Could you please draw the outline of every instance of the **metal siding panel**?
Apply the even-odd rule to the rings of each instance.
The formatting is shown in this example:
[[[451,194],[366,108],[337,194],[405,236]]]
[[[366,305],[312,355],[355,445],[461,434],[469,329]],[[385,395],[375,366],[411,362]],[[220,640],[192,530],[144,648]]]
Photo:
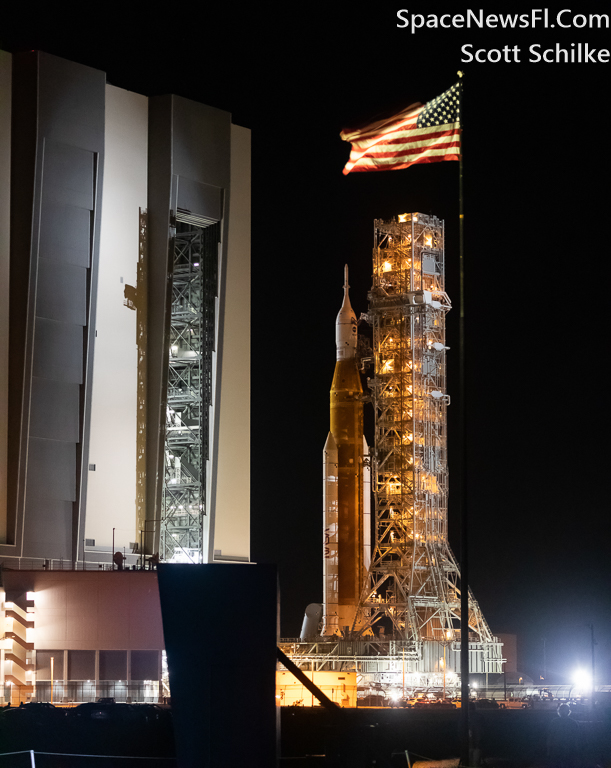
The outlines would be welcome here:
[[[159,656],[159,651],[155,650],[132,650],[131,655],[131,681],[152,680],[157,679],[160,661]]]
[[[29,441],[28,490],[28,498],[31,494],[37,498],[37,507],[45,507],[48,499],[55,499],[67,501],[76,501],[76,443],[66,442],[31,437]],[[35,527],[33,520],[29,527]]]
[[[77,443],[79,439],[79,384],[62,382],[32,377],[32,395],[30,421],[30,436],[35,437]]]
[[[8,441],[12,449],[8,451],[7,472],[8,542],[17,545],[16,551],[21,553],[21,536],[23,528],[24,495],[27,461],[27,428],[32,349],[32,335],[33,309],[30,297],[32,290],[33,240],[37,235],[37,221],[39,212],[38,189],[41,169],[37,159],[37,110],[38,76],[37,54],[14,54],[13,59],[11,161],[10,283],[9,333],[9,384]]]
[[[87,209],[69,205],[62,205],[46,200],[41,213],[41,219],[39,255],[49,260],[60,261],[83,267],[90,267],[90,261],[91,214]]]
[[[125,680],[127,675],[127,652],[123,650],[100,650],[99,659],[99,680]]]
[[[87,269],[77,266],[40,258],[38,266],[38,275],[36,316],[67,323],[83,326],[87,325]]]
[[[188,100],[174,95],[172,99],[173,133],[173,173],[222,188],[228,188],[230,183],[230,139],[231,113]]]
[[[90,680],[95,679],[95,651],[91,650],[69,650],[68,655],[68,679],[72,681],[83,680]]]
[[[47,53],[38,53],[39,61],[39,92],[40,112],[44,119],[43,133],[49,138],[94,151],[103,151],[106,76],[104,72],[60,58]]]
[[[36,654],[36,680],[51,680],[51,656],[54,660],[54,667],[53,672],[54,680],[62,680],[64,671],[63,668],[63,654],[55,650],[41,650],[37,649]]]
[[[83,327],[76,325],[68,324],[42,318],[36,318],[34,345],[37,352],[34,357],[33,370],[33,375],[45,379],[82,384],[83,380]]]
[[[24,532],[24,548],[27,553],[27,557],[38,558],[58,558],[70,559],[72,531],[73,502],[68,500],[50,498],[47,494],[42,498],[29,494],[26,500],[26,514],[28,522]]]
[[[92,152],[57,142],[45,141],[44,160],[43,191],[43,210],[47,199],[51,200],[56,204],[72,205],[93,211],[94,156]]]
[[[16,447],[10,473],[10,489],[18,549],[20,556],[71,557],[77,550],[84,507],[71,501],[77,494],[84,499],[87,474],[81,471],[87,465],[89,403],[91,396],[91,376],[87,373],[92,362],[99,235],[99,209],[102,187],[104,140],[105,73],[42,53],[31,52],[14,57],[13,150],[11,201],[11,289],[11,320],[13,341],[10,360],[11,440]],[[45,384],[33,382],[33,378],[84,385],[69,417],[69,431],[73,433],[76,420],[80,433],[78,443],[52,441],[30,436],[30,430],[55,430],[58,425],[47,422],[36,410],[45,408]],[[87,317],[83,318],[83,292],[78,290],[60,316],[88,323],[86,332],[82,325],[35,317],[38,293],[38,310],[57,317],[58,308],[48,290],[58,278],[45,273],[51,272],[50,261],[89,269],[85,291]],[[37,442],[48,442],[60,456],[64,474],[54,479],[64,489],[61,510],[55,513],[56,524],[39,529],[41,511],[53,505],[57,488],[43,486],[58,458],[50,455],[48,462],[37,455]],[[37,396],[31,391],[34,386],[42,388]],[[40,257],[48,260],[47,266],[38,262]],[[21,530],[27,545],[21,547]]]
[[[178,208],[194,214],[218,221],[221,219],[221,189],[215,186],[194,181],[181,175],[178,181]]]

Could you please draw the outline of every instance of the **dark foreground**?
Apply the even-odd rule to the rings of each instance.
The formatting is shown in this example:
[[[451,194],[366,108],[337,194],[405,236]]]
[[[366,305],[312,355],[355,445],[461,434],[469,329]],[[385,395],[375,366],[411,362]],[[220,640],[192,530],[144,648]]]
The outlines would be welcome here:
[[[282,753],[288,766],[339,766],[349,768],[363,768],[371,766],[407,766],[406,749],[412,762],[424,759],[443,759],[460,756],[459,710],[433,710],[369,709],[343,710],[336,724],[331,721],[327,712],[319,708],[286,708],[282,715]],[[554,711],[514,710],[479,710],[470,714],[473,745],[477,751],[474,756],[481,764],[523,768],[547,765],[547,738],[551,722],[559,717]],[[580,762],[574,768],[606,767],[611,765],[611,717],[599,714],[595,721],[579,720]],[[327,755],[326,762],[318,759],[303,760],[303,755]]]
[[[69,710],[39,704],[0,712],[0,753],[14,753],[0,756],[0,766],[32,766],[29,750],[35,751],[35,765],[40,768],[75,768],[137,765],[141,768],[173,768],[176,764],[171,711],[150,705],[110,705],[103,709],[88,705]],[[406,749],[411,761],[457,757],[459,753],[459,710],[346,709],[333,716],[321,708],[283,708],[281,715],[281,766],[344,768],[407,766]],[[550,723],[557,718],[556,712],[525,710],[483,710],[472,713],[473,741],[481,764],[523,768],[546,765],[546,744]],[[611,717],[602,712],[593,721],[579,719],[580,761],[576,768],[591,768],[611,765]],[[233,766],[229,743],[226,766]]]

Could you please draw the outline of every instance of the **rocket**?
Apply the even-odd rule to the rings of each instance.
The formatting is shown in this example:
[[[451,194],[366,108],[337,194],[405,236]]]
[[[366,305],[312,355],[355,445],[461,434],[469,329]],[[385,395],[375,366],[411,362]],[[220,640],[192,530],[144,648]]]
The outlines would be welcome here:
[[[330,429],[323,451],[323,506],[324,510],[323,567],[323,636],[342,634],[353,627],[361,593],[369,564],[370,540],[370,484],[369,451],[363,432],[363,394],[357,359],[357,319],[349,301],[348,268],[346,264],[344,274],[344,299],[336,321],[336,365],[330,392]]]

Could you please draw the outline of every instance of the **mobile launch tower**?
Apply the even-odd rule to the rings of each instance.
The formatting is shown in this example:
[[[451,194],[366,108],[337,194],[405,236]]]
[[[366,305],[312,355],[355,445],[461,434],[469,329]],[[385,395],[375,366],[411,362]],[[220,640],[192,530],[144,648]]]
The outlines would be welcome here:
[[[375,221],[373,288],[369,295],[369,319],[373,327],[375,377],[370,383],[375,417],[375,549],[359,606],[363,617],[361,631],[385,617],[392,622],[392,634],[400,635],[414,647],[423,640],[443,642],[454,638],[460,615],[459,571],[447,539],[448,476],[447,457],[447,420],[445,316],[451,305],[444,287],[444,225],[437,217],[413,213],[401,216],[398,221]],[[474,598],[470,599],[469,628],[480,643],[492,642],[490,631]]]
[[[373,552],[355,555],[355,565],[363,574],[361,591],[349,629],[340,624],[350,613],[330,601],[328,525],[334,505],[341,510],[347,503],[340,456],[337,471],[333,472],[335,454],[328,450],[334,433],[333,396],[337,388],[338,368],[332,385],[332,430],[324,451],[325,522],[325,591],[320,635],[304,637],[289,650],[297,662],[315,669],[351,669],[391,685],[396,675],[414,674],[413,683],[434,686],[459,671],[461,610],[459,569],[449,546],[447,531],[448,494],[446,361],[445,316],[452,306],[445,291],[443,222],[435,216],[411,213],[389,221],[374,221],[373,281],[366,318],[373,328],[374,377],[368,380],[375,417],[375,446],[371,456],[371,477],[375,499]],[[496,673],[502,671],[501,644],[494,638],[475,599],[469,594],[470,671]],[[362,504],[362,514],[338,519],[337,540],[360,541],[363,551],[368,517]],[[339,366],[342,320],[347,298],[336,322]],[[347,573],[341,546],[337,550],[337,574]],[[359,361],[355,338],[351,364],[356,372]],[[336,497],[328,485],[334,476],[339,478]],[[367,464],[366,449],[353,459]],[[352,443],[366,446],[361,435],[353,435]],[[353,399],[362,401],[359,388],[352,386]],[[351,524],[360,526],[358,533],[344,529]],[[333,618],[339,613],[340,625]]]

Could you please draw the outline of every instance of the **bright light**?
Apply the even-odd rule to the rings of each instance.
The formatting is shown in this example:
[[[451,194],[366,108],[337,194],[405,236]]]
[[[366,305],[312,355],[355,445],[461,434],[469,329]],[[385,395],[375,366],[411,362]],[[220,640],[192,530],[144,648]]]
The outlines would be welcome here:
[[[401,695],[400,692],[395,690],[390,693],[390,698],[394,701],[400,700],[399,699]]]
[[[580,689],[587,690],[591,687],[592,679],[591,674],[584,670],[578,668],[573,675],[573,681],[576,687]]]
[[[410,214],[405,213],[403,214],[398,215],[398,221],[399,223],[406,222],[408,219],[408,215]]]
[[[28,591],[26,594],[26,599],[29,600],[35,600],[35,592],[33,591]]]
[[[384,272],[387,272],[392,270],[392,265],[389,263],[391,262],[385,261],[383,267]]]

